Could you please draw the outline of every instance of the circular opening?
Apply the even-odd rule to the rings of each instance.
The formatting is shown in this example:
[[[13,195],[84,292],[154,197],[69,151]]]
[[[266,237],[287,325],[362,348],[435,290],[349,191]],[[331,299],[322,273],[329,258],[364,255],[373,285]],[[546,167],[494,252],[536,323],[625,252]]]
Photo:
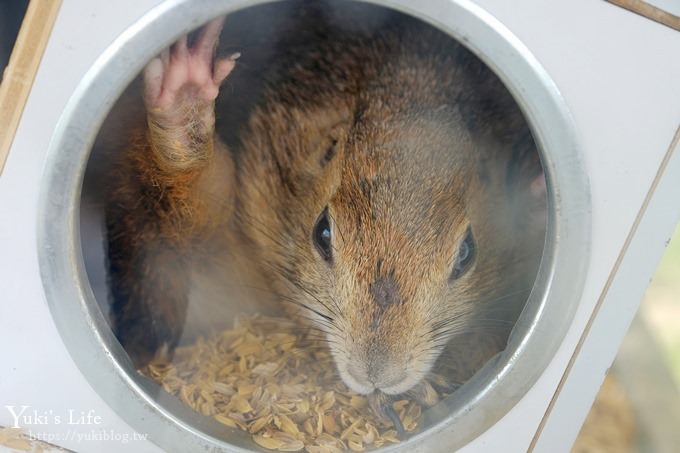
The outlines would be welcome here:
[[[90,71],[67,108],[52,143],[41,205],[42,241],[41,269],[49,303],[61,334],[80,368],[104,398],[127,422],[162,446],[184,449],[203,447],[257,449],[250,436],[200,415],[134,371],[160,344],[134,349],[145,341],[135,334],[114,310],[112,333],[105,271],[107,258],[114,292],[129,292],[130,242],[144,243],[141,268],[162,267],[162,307],[175,294],[194,291],[180,285],[187,268],[177,268],[177,256],[167,257],[168,249],[177,249],[177,221],[167,222],[175,229],[163,236],[162,261],[149,258],[156,236],[125,216],[149,196],[149,186],[131,190],[129,175],[149,167],[123,155],[135,121],[145,129],[143,98],[154,84],[130,81],[153,57],[189,31],[188,51],[196,51],[211,28],[197,27],[227,12],[214,69],[237,50],[243,54],[226,80],[215,106],[218,142],[225,145],[236,164],[209,165],[221,176],[233,170],[240,177],[235,196],[241,218],[273,222],[291,211],[302,218],[301,237],[285,222],[275,223],[277,232],[295,241],[296,253],[304,245],[312,263],[337,277],[351,250],[364,261],[374,259],[374,275],[365,282],[373,320],[365,324],[343,317],[352,339],[366,329],[369,347],[345,342],[340,350],[352,347],[351,361],[332,348],[333,363],[340,368],[352,361],[373,366],[372,352],[397,360],[393,348],[369,340],[396,330],[393,312],[403,321],[409,304],[434,309],[416,295],[407,295],[408,276],[420,283],[437,268],[428,261],[428,271],[398,264],[449,254],[446,289],[493,280],[503,291],[482,293],[485,300],[517,299],[517,306],[487,304],[490,309],[470,308],[481,317],[463,317],[469,337],[451,337],[438,363],[462,365],[455,360],[486,341],[492,331],[501,339],[469,370],[450,379],[463,385],[425,413],[419,430],[390,448],[459,448],[504,416],[537,379],[561,341],[577,302],[586,265],[589,230],[587,181],[582,170],[572,126],[558,92],[528,51],[499,23],[472,5],[440,2],[413,11],[401,2],[335,3],[296,9],[289,2],[254,6],[252,2],[175,2],[155,9],[118,39]],[[406,208],[395,214],[383,206],[422,206],[421,192],[457,193],[449,183],[457,178],[450,169],[467,165],[465,174],[475,173],[480,189],[483,215],[452,216],[454,201],[437,205],[442,216],[411,215]],[[267,211],[277,211],[272,187],[256,184],[271,178],[260,170],[269,157],[247,158],[264,147],[280,157],[302,141],[306,158],[278,171],[277,186],[286,185],[297,201],[269,217],[246,205],[255,192],[266,191]],[[367,245],[373,235],[415,222],[415,232],[437,238],[437,248],[408,250],[413,237],[398,250],[375,247],[373,253],[348,247],[343,235]],[[489,157],[482,164],[440,159],[442,144],[457,146],[457,155],[478,155],[480,148],[501,147],[506,160]],[[380,372],[363,370],[377,389],[388,396],[421,387],[422,377],[414,373],[408,383],[380,382]],[[280,242],[249,223],[244,242],[281,255]],[[383,166],[391,190],[380,192],[382,181],[368,180],[366,164],[397,161],[395,173]],[[432,72],[441,80],[461,82],[461,90],[436,89],[452,101],[443,103],[425,88]],[[362,370],[340,370],[342,381],[359,393],[369,393]],[[351,217],[342,207],[372,195],[367,218]],[[365,83],[378,63],[394,65],[389,77]],[[360,309],[349,303],[327,313],[310,310],[323,320]],[[108,204],[108,252],[98,225]],[[169,336],[175,341],[193,342],[200,328]],[[461,318],[437,312],[436,327],[458,322]],[[146,332],[160,323],[155,311],[152,320],[134,322]],[[356,172],[362,173],[352,186],[364,190],[354,193],[342,182]],[[426,157],[415,163],[401,154],[415,149]],[[221,198],[208,212],[230,215]],[[497,74],[514,98],[510,96],[472,52]],[[218,178],[216,194],[232,193],[222,183],[229,178]],[[347,232],[350,218],[367,235]],[[354,164],[369,149],[378,149],[362,165]],[[101,190],[105,180],[118,180],[113,190]],[[491,264],[518,272],[488,272]],[[182,44],[173,44],[169,61],[173,61]],[[210,251],[228,249],[217,245],[211,234]],[[394,342],[409,344],[409,335],[401,334]],[[385,193],[401,194],[380,205]],[[111,243],[111,237],[122,238],[123,247]],[[322,179],[321,187],[301,183]],[[231,319],[203,309],[212,318]],[[159,128],[167,141],[168,124]],[[409,318],[409,326],[417,325],[418,316]],[[500,223],[511,226],[497,235]],[[414,33],[415,39],[404,39],[402,33]],[[491,246],[499,258],[489,259]],[[500,213],[516,204],[521,209]],[[347,73],[362,73],[355,81]],[[409,177],[399,178],[408,166]],[[281,138],[280,150],[272,137]],[[294,169],[300,173],[284,179]]]

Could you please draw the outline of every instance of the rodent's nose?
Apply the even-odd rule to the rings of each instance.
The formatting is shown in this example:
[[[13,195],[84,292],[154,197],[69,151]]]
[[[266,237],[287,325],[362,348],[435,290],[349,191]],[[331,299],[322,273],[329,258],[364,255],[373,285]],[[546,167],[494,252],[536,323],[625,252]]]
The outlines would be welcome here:
[[[407,374],[404,370],[397,367],[391,368],[384,368],[377,372],[369,374],[368,380],[378,389],[388,394],[402,393],[400,389],[407,378]]]
[[[376,389],[383,391],[388,394],[401,393],[401,391],[395,391],[395,389],[400,389],[407,378],[407,373],[399,366],[391,366],[383,360],[369,362],[367,366],[363,367],[358,363],[350,363],[347,368],[347,371],[356,386],[358,383],[366,393]]]
[[[350,363],[348,367],[348,372],[352,378],[356,380],[357,381],[364,383],[368,381],[366,375],[358,370],[355,363]]]
[[[346,374],[341,373],[346,384],[353,390],[362,394],[368,394],[375,390],[375,385],[367,379],[366,373],[359,369],[356,363],[350,362],[346,368]]]

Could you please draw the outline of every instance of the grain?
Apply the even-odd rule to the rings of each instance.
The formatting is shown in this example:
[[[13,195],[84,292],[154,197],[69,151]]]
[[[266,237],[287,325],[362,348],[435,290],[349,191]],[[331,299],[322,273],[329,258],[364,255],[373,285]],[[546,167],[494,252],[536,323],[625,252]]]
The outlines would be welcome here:
[[[347,451],[361,451],[400,441],[392,422],[381,418],[372,411],[366,397],[351,392],[337,376],[330,352],[319,342],[302,333],[296,324],[287,319],[255,315],[237,319],[233,328],[206,338],[199,338],[193,345],[177,348],[171,364],[158,358],[141,371],[161,385],[164,390],[176,396],[195,411],[213,418],[219,423],[248,432],[256,444],[266,449],[282,451],[306,451],[310,453],[333,453]],[[415,431],[422,422],[422,406],[408,399],[401,399],[391,404],[407,432]]]

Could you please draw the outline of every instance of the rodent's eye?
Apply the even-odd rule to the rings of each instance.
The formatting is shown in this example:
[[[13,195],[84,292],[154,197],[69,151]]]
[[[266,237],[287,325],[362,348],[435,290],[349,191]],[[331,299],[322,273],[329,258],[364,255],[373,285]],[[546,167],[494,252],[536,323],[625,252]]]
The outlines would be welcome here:
[[[313,241],[318,251],[324,260],[328,262],[332,261],[332,238],[330,225],[328,219],[328,208],[325,208],[317,220],[313,233]]]
[[[465,238],[460,244],[455,264],[449,280],[454,280],[459,278],[468,270],[469,270],[473,263],[476,255],[476,246],[471,229],[468,229]]]

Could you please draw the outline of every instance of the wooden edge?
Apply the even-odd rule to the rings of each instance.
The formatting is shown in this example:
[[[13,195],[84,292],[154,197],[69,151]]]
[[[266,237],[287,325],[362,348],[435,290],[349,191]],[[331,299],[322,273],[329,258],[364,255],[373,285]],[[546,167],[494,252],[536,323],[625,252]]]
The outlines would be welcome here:
[[[615,5],[619,6],[661,24],[669,27],[680,32],[680,17],[677,16],[657,7],[640,0],[605,0]]]
[[[76,453],[71,450],[59,446],[50,442],[44,441],[32,435],[23,428],[5,427],[0,424],[0,447],[8,447],[12,451],[19,451],[51,453]]]
[[[61,4],[63,0],[30,0],[29,4],[20,29],[0,86],[0,175],[1,175],[29,94]]]

